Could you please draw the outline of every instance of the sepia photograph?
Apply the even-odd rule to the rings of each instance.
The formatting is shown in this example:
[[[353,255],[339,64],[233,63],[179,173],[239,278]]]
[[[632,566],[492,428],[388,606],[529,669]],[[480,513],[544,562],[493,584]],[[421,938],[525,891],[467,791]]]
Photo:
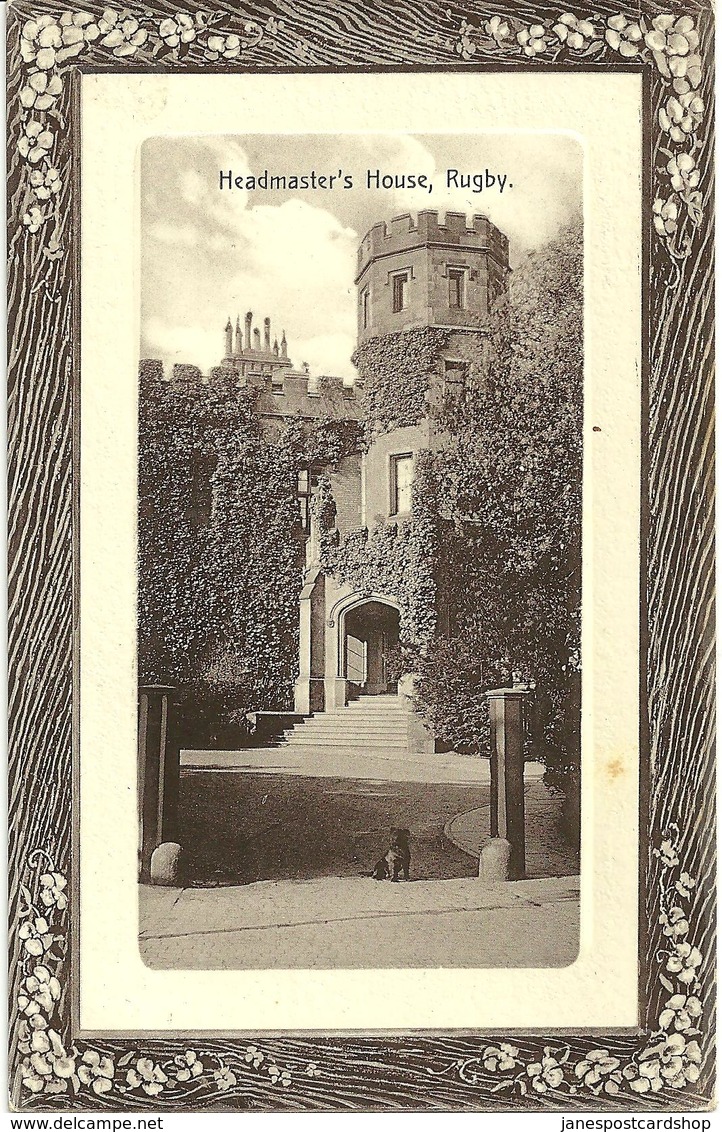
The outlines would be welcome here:
[[[579,936],[583,330],[582,149],[570,136],[482,135],[196,136],[147,139],[141,157],[141,325],[138,470],[138,665],[140,689],[140,950],[152,967],[557,967],[575,961]]]

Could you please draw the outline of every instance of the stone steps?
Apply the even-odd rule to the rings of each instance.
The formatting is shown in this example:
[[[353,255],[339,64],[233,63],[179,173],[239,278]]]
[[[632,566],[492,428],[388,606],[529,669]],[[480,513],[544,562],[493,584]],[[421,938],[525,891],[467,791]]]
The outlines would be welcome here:
[[[338,711],[317,714],[287,730],[283,741],[283,746],[307,750],[314,747],[321,748],[327,753],[335,752],[342,753],[363,750],[376,753],[382,751],[398,753],[406,752],[409,709],[404,702],[395,696],[361,698]]]

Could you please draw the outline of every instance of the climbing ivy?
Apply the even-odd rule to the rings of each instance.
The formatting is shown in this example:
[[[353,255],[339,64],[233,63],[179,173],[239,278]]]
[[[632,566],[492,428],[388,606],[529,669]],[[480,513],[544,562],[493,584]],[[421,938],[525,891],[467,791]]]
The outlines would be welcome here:
[[[423,327],[370,338],[359,345],[352,359],[358,370],[361,383],[367,444],[371,443],[375,436],[397,428],[417,424],[428,412],[428,395],[431,375],[438,372],[440,354],[448,339],[449,331],[432,327]]]
[[[174,381],[164,381],[158,364],[142,363],[140,374],[138,556],[139,568],[138,617],[139,681],[178,684],[194,705],[188,716],[203,722],[205,741],[215,738],[221,716],[237,725],[249,710],[288,710],[298,665],[298,603],[303,571],[303,533],[300,527],[297,488],[298,470],[332,466],[359,446],[359,426],[352,421],[321,418],[314,423],[296,418],[263,429],[254,410],[256,391],[221,380],[205,384],[182,372]]]
[[[371,530],[364,528],[349,532],[342,540],[335,524],[336,510],[330,479],[327,475],[320,480],[313,506],[319,529],[321,566],[327,571],[362,594],[381,593],[399,603],[400,611],[400,642],[409,649],[423,647],[432,637],[436,622],[436,582],[435,567],[438,557],[440,522],[431,485],[430,465],[433,458],[430,452],[420,452],[417,457],[410,519],[399,521],[380,519]]]

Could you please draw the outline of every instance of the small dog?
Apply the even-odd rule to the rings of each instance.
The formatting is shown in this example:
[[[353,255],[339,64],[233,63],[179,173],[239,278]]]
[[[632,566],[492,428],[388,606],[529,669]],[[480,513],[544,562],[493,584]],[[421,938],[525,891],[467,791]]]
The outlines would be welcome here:
[[[403,872],[404,879],[408,882],[411,858],[410,847],[410,833],[409,829],[393,828],[391,832],[391,844],[387,852],[376,864],[371,875],[377,880],[389,879],[395,882],[399,881],[399,874]]]

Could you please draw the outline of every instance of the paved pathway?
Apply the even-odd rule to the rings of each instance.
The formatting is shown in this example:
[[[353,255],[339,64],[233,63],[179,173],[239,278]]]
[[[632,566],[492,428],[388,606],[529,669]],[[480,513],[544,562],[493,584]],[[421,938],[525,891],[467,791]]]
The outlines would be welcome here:
[[[164,889],[140,887],[140,953],[151,967],[200,969],[470,967],[559,967],[573,963],[578,951],[578,877],[567,877],[486,886],[474,878],[392,884],[365,878],[327,878],[298,882],[280,881],[217,889]]]

